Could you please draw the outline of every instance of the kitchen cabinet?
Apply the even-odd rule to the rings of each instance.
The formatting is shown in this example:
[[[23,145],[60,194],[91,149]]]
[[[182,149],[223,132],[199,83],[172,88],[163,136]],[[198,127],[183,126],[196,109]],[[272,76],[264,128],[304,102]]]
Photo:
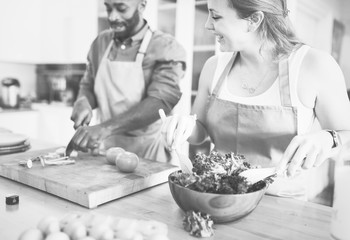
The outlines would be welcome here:
[[[70,119],[72,108],[61,103],[53,103],[49,104],[37,103],[32,105],[32,110],[6,110],[0,113],[0,127],[11,130],[12,132],[25,135],[32,139],[39,139],[45,142],[66,146],[74,134],[73,122]]]
[[[17,1],[0,1],[0,30],[1,34],[0,43],[0,61],[8,62],[31,63],[85,63],[88,50],[92,41],[96,37],[97,31],[97,24],[96,20],[97,16],[97,0],[19,0]]]
[[[70,118],[72,111],[72,107],[59,102],[55,103],[47,104],[34,104],[33,107],[38,113],[38,139],[48,142],[54,143],[59,145],[66,146],[75,133],[75,131],[73,127],[73,123]]]
[[[38,123],[39,115],[37,111],[31,110],[8,110],[0,112],[0,128],[4,128],[9,130],[15,133],[22,134],[23,134],[31,138],[38,138],[39,125]]]

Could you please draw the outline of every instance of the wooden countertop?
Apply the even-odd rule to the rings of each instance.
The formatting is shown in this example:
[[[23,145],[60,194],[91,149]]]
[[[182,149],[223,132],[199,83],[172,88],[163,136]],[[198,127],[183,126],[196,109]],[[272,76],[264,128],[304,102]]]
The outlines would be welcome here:
[[[88,209],[66,200],[16,182],[0,177],[0,239],[13,240],[17,239],[20,233],[28,228],[35,227],[41,218],[51,215],[61,218],[70,211],[87,213],[92,212],[119,217],[143,219],[147,220],[151,219],[167,223],[169,230],[168,238],[174,240],[181,239],[196,239],[183,230],[182,223],[183,213],[176,204],[172,197],[167,183],[154,187],[102,205],[95,209]],[[206,239],[242,239],[246,240],[261,239],[298,239],[307,240],[312,239],[317,240],[330,239],[330,225],[332,208],[308,202],[269,196],[264,196],[257,208],[251,214],[240,220],[224,224],[216,224],[214,237]],[[5,197],[9,194],[19,194],[19,206],[9,206],[5,204]],[[43,148],[48,146],[44,143]]]

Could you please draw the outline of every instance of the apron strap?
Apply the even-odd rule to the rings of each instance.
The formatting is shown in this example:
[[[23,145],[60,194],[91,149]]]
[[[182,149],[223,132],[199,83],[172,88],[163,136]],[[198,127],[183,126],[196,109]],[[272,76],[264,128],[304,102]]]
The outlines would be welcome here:
[[[237,52],[235,52],[230,60],[226,66],[224,70],[220,76],[218,81],[212,93],[213,96],[216,97],[217,97],[221,88],[221,86],[228,74],[232,67],[237,55]]]
[[[290,107],[292,106],[290,90],[289,77],[289,70],[288,57],[287,57],[279,61],[279,87],[280,91],[281,105],[286,107]]]
[[[113,45],[114,41],[113,39],[112,39],[106,49],[101,60],[101,61],[108,58],[108,55]]]
[[[143,39],[137,54],[136,58],[136,62],[142,63],[144,57],[149,44],[152,37],[153,33],[149,27]]]

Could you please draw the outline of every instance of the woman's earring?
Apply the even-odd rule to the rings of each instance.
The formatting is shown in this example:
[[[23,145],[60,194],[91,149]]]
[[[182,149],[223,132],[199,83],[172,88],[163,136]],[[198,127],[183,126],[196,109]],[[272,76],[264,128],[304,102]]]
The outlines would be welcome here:
[[[249,21],[248,24],[248,32],[251,32],[253,28],[252,23],[252,21]]]

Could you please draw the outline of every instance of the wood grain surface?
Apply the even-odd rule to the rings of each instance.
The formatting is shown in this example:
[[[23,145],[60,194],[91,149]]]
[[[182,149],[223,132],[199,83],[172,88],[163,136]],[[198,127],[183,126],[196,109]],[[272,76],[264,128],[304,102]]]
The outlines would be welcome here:
[[[184,213],[177,205],[172,197],[167,183],[162,184],[107,203],[93,209],[88,209],[84,207],[11,180],[0,177],[0,239],[9,240],[16,240],[21,232],[26,229],[36,227],[39,221],[46,216],[53,216],[60,218],[71,212],[94,213],[135,219],[154,220],[167,224],[169,231],[168,236],[170,240],[197,240],[184,230],[182,224]],[[325,206],[297,200],[269,196],[265,195],[255,210],[240,220],[227,223],[214,225],[214,236],[205,240],[324,240],[330,239],[330,224],[332,208]],[[6,194],[19,194],[19,205],[11,206],[5,205],[5,198]]]
[[[168,236],[170,240],[190,240],[197,239],[184,230],[182,224],[184,213],[178,206],[171,195],[168,183],[164,183],[106,203],[101,205],[97,208],[89,209],[73,202],[60,198],[56,196],[0,176],[0,240],[16,240],[22,231],[35,227],[44,216],[53,216],[60,218],[71,212],[95,213],[119,217],[148,220],[155,220],[167,224],[169,231]],[[330,233],[330,225],[332,213],[332,207],[292,199],[275,197],[265,195],[252,213],[237,221],[214,225],[214,236],[206,239],[211,240],[307,240],[323,240],[332,239]],[[5,196],[11,194],[19,194],[19,204],[12,206],[5,204]],[[47,148],[55,145],[40,141],[31,141],[34,147],[30,150]],[[0,156],[0,163],[4,162]],[[17,154],[10,154],[11,157]]]
[[[150,187],[166,182],[169,174],[178,169],[178,167],[165,163],[141,159],[137,169],[132,173],[122,173],[113,165],[108,164],[103,156],[93,156],[89,154],[80,153],[78,157],[74,158],[77,162],[72,165],[42,167],[39,162],[34,162],[33,167],[29,169],[18,165],[18,162],[34,157],[46,154],[50,152],[54,152],[56,148],[47,149],[16,154],[5,156],[0,156],[0,175],[7,178],[17,181],[76,203],[89,208],[93,208],[99,205]]]

